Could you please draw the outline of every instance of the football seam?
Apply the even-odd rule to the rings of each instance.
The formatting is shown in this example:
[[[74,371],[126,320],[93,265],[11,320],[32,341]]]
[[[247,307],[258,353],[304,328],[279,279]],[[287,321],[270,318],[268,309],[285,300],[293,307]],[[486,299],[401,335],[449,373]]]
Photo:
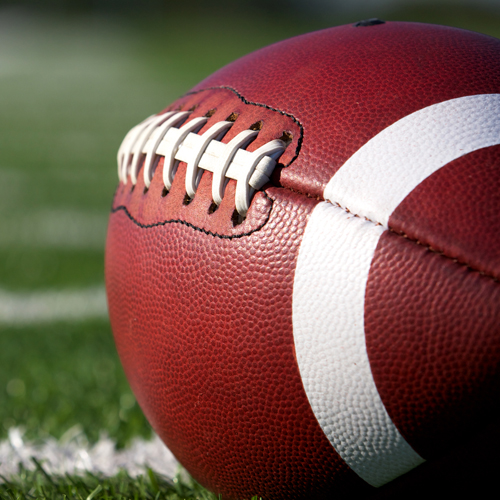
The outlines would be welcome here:
[[[211,90],[223,89],[231,91],[245,104],[261,107],[278,113],[284,116],[290,117],[295,124],[299,127],[300,133],[295,151],[294,156],[284,167],[287,168],[297,159],[303,142],[304,132],[304,128],[300,121],[292,114],[265,104],[251,101],[247,99],[235,89],[229,86],[222,86],[215,86],[197,90],[186,93],[183,97],[193,95]]]
[[[389,226],[386,229],[397,236],[401,237],[418,245],[428,250],[433,253],[452,261],[453,262],[468,269],[494,281],[498,283],[499,279],[494,275],[480,270],[466,262],[462,261],[455,257],[448,255],[442,250],[436,249],[431,245],[425,244],[416,238],[410,236],[403,231],[394,229]],[[354,213],[346,207],[341,206],[339,203],[328,200],[324,200],[333,206],[341,209],[354,217],[365,220],[377,226],[384,226],[382,223],[374,221],[366,217]]]
[[[111,209],[112,214],[122,210],[130,220],[136,225],[142,229],[147,229],[162,226],[169,224],[181,224],[210,236],[222,239],[228,239],[241,238],[252,234],[260,230],[266,225],[269,220],[275,200],[268,195],[265,191],[261,191],[271,202],[271,207],[264,222],[256,228],[249,232],[233,235],[225,235],[206,230],[186,221],[179,219],[170,219],[163,221],[150,224],[145,224],[140,222],[130,213],[125,205],[120,205]],[[426,249],[435,254],[450,260],[456,264],[466,268],[473,272],[475,272],[486,278],[488,278],[495,282],[500,281],[495,275],[482,271],[471,265],[447,254],[443,251],[435,248],[430,245],[425,244],[401,231],[388,227],[387,230],[394,234]],[[376,222],[366,217],[353,213],[349,209],[329,200],[324,200],[329,204],[342,210],[354,217],[365,220],[377,226],[383,226],[381,222]],[[297,193],[303,196],[307,196],[305,194]],[[288,188],[281,188],[286,190]]]

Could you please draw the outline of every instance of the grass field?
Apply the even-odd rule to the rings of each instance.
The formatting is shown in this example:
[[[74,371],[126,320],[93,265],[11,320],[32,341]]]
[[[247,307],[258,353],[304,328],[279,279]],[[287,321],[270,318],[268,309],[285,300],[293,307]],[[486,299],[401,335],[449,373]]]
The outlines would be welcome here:
[[[244,54],[269,43],[307,31],[358,19],[270,18],[251,12],[193,16],[179,11],[167,19],[136,19],[87,16],[60,16],[5,9],[0,11],[0,380],[0,441],[17,436],[24,443],[42,443],[55,437],[57,443],[78,442],[89,448],[106,434],[118,448],[128,447],[134,438],[151,438],[151,431],[131,393],[116,354],[107,317],[103,279],[103,255],[108,213],[117,179],[115,155],[122,138],[131,126],[160,109],[217,68]],[[21,469],[0,485],[0,495],[9,498],[164,498],[216,498],[187,480],[166,481],[149,469],[139,480],[122,472],[107,479],[93,475],[53,475],[44,469],[43,461],[30,463],[33,470]],[[452,24],[500,36],[500,16],[459,8],[426,10],[418,9],[396,11],[387,18]]]

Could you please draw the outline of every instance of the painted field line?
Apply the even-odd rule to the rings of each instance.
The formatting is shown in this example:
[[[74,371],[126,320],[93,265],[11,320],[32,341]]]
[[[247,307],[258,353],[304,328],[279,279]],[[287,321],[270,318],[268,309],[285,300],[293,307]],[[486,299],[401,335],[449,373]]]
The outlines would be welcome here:
[[[102,285],[78,290],[47,290],[35,292],[23,293],[12,292],[0,289],[0,324],[7,325],[27,325],[61,321],[73,321],[97,318],[104,318],[108,316],[105,289]]]
[[[145,474],[148,467],[168,478],[173,479],[178,471],[179,464],[173,455],[156,435],[149,441],[136,438],[129,447],[116,451],[114,442],[103,435],[98,442],[91,446],[87,444],[85,438],[80,439],[78,435],[66,442],[62,438],[60,442],[54,438],[50,438],[42,443],[23,442],[22,433],[18,428],[10,428],[8,439],[0,443],[0,475],[8,478],[19,474],[19,464],[32,471],[35,467],[32,457],[38,460],[49,474],[82,474],[86,471],[112,476],[116,474],[121,470],[125,470],[133,477]]]

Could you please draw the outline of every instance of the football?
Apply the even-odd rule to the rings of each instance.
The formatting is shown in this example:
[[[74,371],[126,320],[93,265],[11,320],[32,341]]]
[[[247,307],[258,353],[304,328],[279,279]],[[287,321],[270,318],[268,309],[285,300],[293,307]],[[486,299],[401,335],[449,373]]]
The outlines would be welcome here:
[[[147,118],[127,134],[118,152],[118,184],[111,211],[106,247],[106,283],[111,324],[120,358],[137,400],[155,431],[196,480],[224,498],[309,499],[380,495],[393,484],[418,483],[435,468],[463,472],[474,462],[488,462],[500,406],[500,40],[454,27],[370,20],[303,35],[263,48],[220,69],[156,115]]]

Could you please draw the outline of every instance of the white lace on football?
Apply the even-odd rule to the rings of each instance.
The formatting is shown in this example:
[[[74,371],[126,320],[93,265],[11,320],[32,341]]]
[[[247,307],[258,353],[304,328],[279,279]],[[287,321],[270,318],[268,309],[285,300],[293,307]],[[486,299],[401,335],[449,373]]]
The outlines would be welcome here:
[[[170,190],[179,161],[187,162],[186,181],[186,192],[190,198],[194,197],[203,171],[207,170],[213,172],[212,191],[212,199],[218,206],[222,201],[226,184],[229,179],[237,180],[235,202],[237,211],[244,217],[247,213],[253,193],[267,183],[276,165],[276,161],[286,148],[285,142],[279,139],[273,140],[252,152],[244,150],[258,136],[258,131],[248,130],[242,131],[227,144],[219,142],[234,123],[227,121],[217,122],[201,135],[197,133],[208,121],[208,117],[198,117],[184,124],[190,112],[168,112],[161,115],[151,116],[132,129],[123,140],[118,153],[118,174],[121,181],[126,184],[128,175],[135,186],[141,162],[145,155],[143,173],[145,186],[149,188],[154,172],[154,167],[159,156],[165,157],[163,171],[163,182],[166,189]]]

